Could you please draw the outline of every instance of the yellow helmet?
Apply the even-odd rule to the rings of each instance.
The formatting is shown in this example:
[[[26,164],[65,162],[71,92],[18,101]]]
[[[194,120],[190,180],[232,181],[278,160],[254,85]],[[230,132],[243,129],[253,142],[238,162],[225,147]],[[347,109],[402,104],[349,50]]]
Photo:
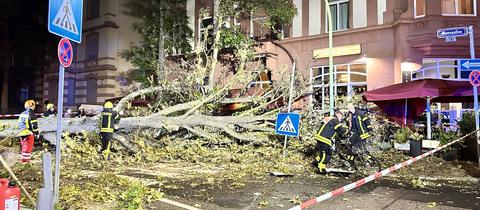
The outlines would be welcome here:
[[[36,104],[34,100],[27,100],[24,105],[24,106],[27,110],[28,108],[32,109],[34,108]]]
[[[54,107],[54,104],[50,103],[49,104],[48,103],[46,107],[47,109],[48,110]]]
[[[104,104],[104,108],[108,109],[112,109],[113,107],[113,103],[109,101],[108,101]]]

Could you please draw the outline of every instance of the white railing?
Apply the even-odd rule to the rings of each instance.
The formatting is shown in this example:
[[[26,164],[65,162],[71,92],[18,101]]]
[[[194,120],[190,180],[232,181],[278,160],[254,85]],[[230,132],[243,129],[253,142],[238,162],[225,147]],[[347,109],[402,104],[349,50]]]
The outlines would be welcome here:
[[[461,80],[468,81],[468,75],[462,75],[459,59],[435,59],[434,65],[425,67],[422,68],[413,72],[411,76],[412,81],[429,78],[433,79],[454,80]],[[454,64],[442,64],[442,62],[450,62],[456,63]],[[446,69],[451,72],[441,72]]]

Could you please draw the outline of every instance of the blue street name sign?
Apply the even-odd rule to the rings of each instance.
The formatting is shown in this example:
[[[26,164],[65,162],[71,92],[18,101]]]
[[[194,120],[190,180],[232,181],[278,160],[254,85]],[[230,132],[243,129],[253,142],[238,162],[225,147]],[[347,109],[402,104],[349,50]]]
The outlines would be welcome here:
[[[294,113],[279,113],[277,116],[275,133],[277,134],[289,136],[296,137],[299,135],[300,114]]]
[[[462,59],[464,60],[460,60],[460,70],[463,71],[480,70],[480,59]]]
[[[437,37],[440,38],[454,37],[467,36],[468,34],[468,28],[466,27],[457,27],[455,28],[449,28],[441,29],[437,30]]]
[[[67,38],[75,42],[80,43],[82,35],[83,0],[49,0],[48,21],[48,28],[49,32],[62,37]]]

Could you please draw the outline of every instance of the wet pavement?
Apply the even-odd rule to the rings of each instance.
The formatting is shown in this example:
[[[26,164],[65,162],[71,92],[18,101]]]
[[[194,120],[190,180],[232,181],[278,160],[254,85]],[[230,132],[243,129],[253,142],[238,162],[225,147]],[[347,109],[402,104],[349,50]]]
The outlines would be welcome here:
[[[303,176],[297,176],[289,178],[278,178],[266,175],[266,180],[247,182],[244,186],[233,188],[231,182],[216,186],[210,185],[192,185],[195,181],[189,180],[185,181],[171,180],[170,185],[175,187],[164,190],[166,198],[202,209],[288,209],[297,203],[322,194],[355,181],[361,177],[333,177],[325,178],[319,175]],[[337,197],[316,205],[309,209],[329,209],[333,210],[348,209],[366,210],[429,209],[443,209],[447,210],[466,209],[480,209],[480,182],[448,182],[444,181],[428,182],[420,187],[413,184],[411,180],[393,180],[389,178],[370,183]],[[160,202],[151,204],[151,209],[184,209]]]

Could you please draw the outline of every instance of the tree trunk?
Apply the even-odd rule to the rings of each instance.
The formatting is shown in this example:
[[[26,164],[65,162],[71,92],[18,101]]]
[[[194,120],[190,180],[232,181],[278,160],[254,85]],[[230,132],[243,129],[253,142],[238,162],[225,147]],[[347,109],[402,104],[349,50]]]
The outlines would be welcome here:
[[[10,62],[8,56],[1,56],[3,57],[1,66],[3,73],[2,85],[1,100],[0,104],[1,110],[0,108],[0,113],[6,114],[8,111],[8,96],[9,80]]]
[[[214,9],[214,13],[213,17],[217,19],[214,22],[214,27],[215,29],[214,34],[215,34],[213,46],[212,62],[211,63],[209,78],[209,89],[212,91],[215,85],[215,75],[216,67],[218,63],[218,55],[220,48],[221,29],[223,22],[223,17],[219,12],[219,1],[215,0]]]
[[[159,1],[159,13],[160,11],[159,20],[159,33],[158,52],[158,63],[157,78],[160,84],[161,81],[166,79],[165,64],[165,52],[164,41],[165,33],[163,29],[163,17],[164,13],[163,8],[164,7],[162,3],[164,1]]]
[[[8,104],[9,82],[9,72],[11,67],[12,57],[11,43],[10,43],[8,31],[6,26],[9,26],[7,25],[1,25],[0,30],[1,31],[0,38],[0,45],[2,49],[3,52],[0,52],[0,69],[3,73],[2,77],[3,77],[2,81],[0,107],[0,113],[4,113],[4,114],[8,112]]]

